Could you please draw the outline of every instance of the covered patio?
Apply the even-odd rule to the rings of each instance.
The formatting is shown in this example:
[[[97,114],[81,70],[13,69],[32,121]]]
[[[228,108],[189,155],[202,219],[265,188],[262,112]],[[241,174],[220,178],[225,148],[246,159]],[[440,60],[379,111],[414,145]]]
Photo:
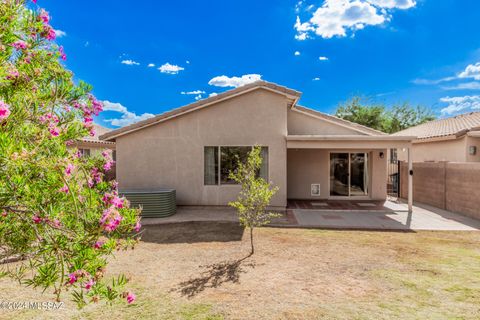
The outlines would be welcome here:
[[[385,210],[383,202],[387,199],[387,153],[389,149],[406,149],[409,156],[408,199],[406,207],[394,209],[412,212],[413,208],[413,178],[411,148],[411,142],[414,137],[383,135],[372,136],[364,135],[290,135],[286,137],[287,143],[287,195],[289,206],[295,206],[301,209],[328,208],[332,210]]]

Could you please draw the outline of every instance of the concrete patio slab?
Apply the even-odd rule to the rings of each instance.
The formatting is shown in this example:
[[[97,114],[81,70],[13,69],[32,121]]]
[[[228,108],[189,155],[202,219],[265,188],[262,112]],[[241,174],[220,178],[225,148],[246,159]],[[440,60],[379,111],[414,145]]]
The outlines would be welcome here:
[[[273,220],[270,226],[277,227],[292,227],[336,229],[381,230],[426,230],[467,231],[480,230],[480,221],[444,210],[424,205],[416,204],[411,215],[406,211],[404,203],[395,203],[387,201],[384,206],[385,210],[348,210],[344,211],[318,208],[310,209],[289,209],[280,217]],[[208,221],[237,223],[238,219],[234,209],[227,207],[178,207],[176,215],[164,218],[142,218],[142,225],[148,225],[191,222],[208,222]]]
[[[384,230],[423,230],[466,231],[480,230],[480,221],[444,210],[423,205],[415,205],[411,214],[404,210],[378,211],[350,211],[316,210],[296,209],[292,210],[299,227],[318,228],[347,229]],[[397,208],[400,204],[391,204],[392,208]],[[334,214],[336,218],[331,215]]]

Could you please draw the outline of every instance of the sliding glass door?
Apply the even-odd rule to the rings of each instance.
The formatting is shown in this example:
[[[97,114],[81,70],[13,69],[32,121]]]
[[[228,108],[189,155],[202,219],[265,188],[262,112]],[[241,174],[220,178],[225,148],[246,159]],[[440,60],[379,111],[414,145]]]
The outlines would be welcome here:
[[[367,163],[368,157],[368,153],[330,153],[330,196],[361,196],[368,195],[368,167]]]

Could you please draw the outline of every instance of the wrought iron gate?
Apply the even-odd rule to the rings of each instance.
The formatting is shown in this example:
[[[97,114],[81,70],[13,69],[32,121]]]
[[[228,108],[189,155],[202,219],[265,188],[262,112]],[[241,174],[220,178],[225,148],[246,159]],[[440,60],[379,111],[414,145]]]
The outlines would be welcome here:
[[[397,157],[397,149],[389,149],[387,161],[387,195],[389,196],[398,198],[400,191],[400,163]]]

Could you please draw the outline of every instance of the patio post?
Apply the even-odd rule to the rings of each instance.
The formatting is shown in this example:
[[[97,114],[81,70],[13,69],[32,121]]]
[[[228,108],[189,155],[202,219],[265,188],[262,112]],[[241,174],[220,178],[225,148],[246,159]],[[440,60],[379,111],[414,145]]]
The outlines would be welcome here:
[[[408,212],[412,214],[413,208],[413,172],[412,155],[412,151],[410,146],[408,149]]]

